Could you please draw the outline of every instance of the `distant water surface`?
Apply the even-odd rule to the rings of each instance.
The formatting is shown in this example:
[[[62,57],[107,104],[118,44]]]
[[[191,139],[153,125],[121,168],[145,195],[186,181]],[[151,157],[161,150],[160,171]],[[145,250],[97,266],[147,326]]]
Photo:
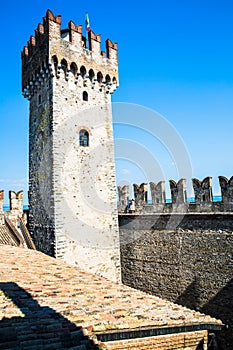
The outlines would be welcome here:
[[[213,196],[213,200],[214,202],[219,201],[223,200],[221,199],[223,198],[219,195],[217,196]],[[187,202],[191,203],[195,203],[195,198],[193,197],[191,197],[187,199]],[[4,211],[8,211],[10,210],[10,206],[8,205],[4,205],[3,208]],[[172,201],[169,197],[167,200],[166,198],[166,203],[172,203]],[[23,210],[28,210],[28,205],[24,205],[23,208]],[[148,200],[148,204],[152,204],[152,201],[150,200]]]

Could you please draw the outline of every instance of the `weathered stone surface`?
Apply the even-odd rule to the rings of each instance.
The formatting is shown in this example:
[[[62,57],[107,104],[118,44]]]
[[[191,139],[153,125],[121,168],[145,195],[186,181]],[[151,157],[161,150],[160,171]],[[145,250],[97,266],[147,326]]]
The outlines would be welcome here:
[[[119,217],[120,228],[121,250],[122,277],[125,284],[178,303],[194,309],[203,311],[222,320],[229,328],[221,339],[223,349],[231,349],[233,341],[232,335],[233,323],[233,305],[232,298],[233,288],[232,277],[233,257],[232,253],[233,239],[233,214],[229,213],[220,214],[208,213],[204,214],[179,214],[135,215],[123,215]]]
[[[118,200],[119,198],[118,205],[118,211],[120,211],[125,212],[129,201],[129,186],[127,185],[123,186],[118,186]]]
[[[228,180],[225,176],[219,176],[219,181],[222,195],[220,199],[213,201],[212,186],[212,177],[207,177],[201,181],[196,178],[192,179],[194,194],[195,198],[190,202],[187,200],[186,179],[180,179],[177,183],[174,179],[169,181],[170,186],[171,198],[166,198],[166,194],[165,181],[160,181],[159,183],[151,182],[148,191],[145,182],[140,185],[135,184],[133,185],[136,208],[136,212],[144,214],[147,213],[201,213],[233,212],[233,177]],[[151,199],[151,205],[146,199],[150,197]],[[123,211],[119,205],[119,212]]]
[[[117,44],[106,40],[106,55],[100,51],[100,36],[90,32],[88,44],[82,33],[82,26],[76,26],[71,20],[67,29],[61,29],[61,16],[55,16],[48,10],[43,20],[43,24],[39,24],[36,36],[32,37],[22,53],[23,77],[23,94],[30,102],[29,163],[29,227],[37,248],[49,255],[58,257],[78,266],[116,281],[120,279],[120,261],[115,172],[111,104],[111,95],[118,86],[118,69]],[[82,131],[86,134],[86,145],[81,138]]]
[[[197,179],[196,178],[192,179],[194,191],[195,199],[196,203],[207,202],[212,202],[213,198],[212,189],[212,177],[207,177],[202,181],[201,181]]]

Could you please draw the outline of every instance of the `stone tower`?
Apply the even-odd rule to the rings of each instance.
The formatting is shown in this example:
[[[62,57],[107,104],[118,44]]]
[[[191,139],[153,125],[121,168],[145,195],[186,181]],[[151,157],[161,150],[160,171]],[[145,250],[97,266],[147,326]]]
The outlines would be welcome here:
[[[48,10],[42,24],[39,25],[22,51],[22,85],[23,95],[30,101],[29,160],[29,227],[37,248],[45,253],[62,259],[69,263],[75,264],[83,269],[120,282],[120,264],[118,223],[112,123],[111,95],[118,85],[118,71],[117,44],[106,40],[106,52],[102,52],[100,46],[101,37],[90,30],[87,38],[83,34],[81,25],[76,26],[71,20],[67,29],[61,29],[61,16],[55,16]]]

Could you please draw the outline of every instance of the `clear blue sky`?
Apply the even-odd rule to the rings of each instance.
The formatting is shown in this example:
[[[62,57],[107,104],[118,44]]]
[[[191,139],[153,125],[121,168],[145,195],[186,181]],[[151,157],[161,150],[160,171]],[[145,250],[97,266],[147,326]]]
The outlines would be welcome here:
[[[26,189],[28,161],[28,101],[21,96],[21,50],[49,8],[56,14],[62,14],[62,28],[67,27],[68,21],[72,19],[76,24],[84,24],[85,11],[88,11],[93,32],[102,34],[102,41],[108,38],[118,42],[119,54],[120,86],[113,96],[113,101],[138,104],[156,111],[167,119],[179,133],[188,151],[192,164],[193,176],[202,179],[206,176],[213,176],[215,194],[219,193],[217,177],[221,175],[229,177],[233,175],[232,159],[233,141],[233,21],[233,0],[193,0],[187,1],[175,0],[138,0],[98,1],[90,0],[82,1],[76,0],[64,1],[48,0],[22,1],[3,1],[1,8],[1,79],[0,90],[1,102],[0,106],[1,122],[1,160],[0,186],[4,191]],[[140,183],[144,177],[123,160],[118,160],[116,163],[118,183],[124,180]],[[138,142],[143,146],[146,136],[123,127],[114,126],[116,138],[129,138]],[[152,150],[158,160],[163,158],[163,151],[159,145],[155,143]],[[169,167],[162,170],[167,180],[174,177],[173,169],[169,175]],[[157,174],[150,181],[158,181]],[[145,143],[146,152],[150,145]]]

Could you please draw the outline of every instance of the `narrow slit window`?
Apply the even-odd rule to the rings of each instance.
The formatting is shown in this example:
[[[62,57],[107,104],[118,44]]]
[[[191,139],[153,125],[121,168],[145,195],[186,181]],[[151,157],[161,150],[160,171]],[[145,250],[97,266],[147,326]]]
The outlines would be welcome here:
[[[83,91],[83,101],[88,101],[88,93],[85,91]]]
[[[79,145],[84,147],[88,147],[89,145],[89,133],[84,129],[82,129],[79,133]]]
[[[39,106],[42,102],[42,98],[40,94],[39,93],[38,100],[38,104]]]

